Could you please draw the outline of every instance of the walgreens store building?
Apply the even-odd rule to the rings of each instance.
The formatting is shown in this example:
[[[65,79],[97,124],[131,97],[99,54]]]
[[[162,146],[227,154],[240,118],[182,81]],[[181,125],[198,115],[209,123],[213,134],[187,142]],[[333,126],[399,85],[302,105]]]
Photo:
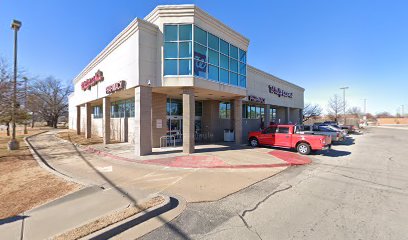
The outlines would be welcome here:
[[[246,138],[249,131],[258,130],[270,123],[300,123],[304,101],[304,89],[251,66],[247,64],[249,40],[194,5],[159,5],[143,19],[135,19],[97,56],[86,67],[74,80],[74,93],[69,96],[69,127],[76,130],[78,134],[83,132],[88,139],[91,135],[101,136],[107,145],[113,139],[134,144],[136,156],[151,154],[153,148],[171,144],[182,144],[184,153],[192,153],[196,143],[207,142],[234,141],[239,144],[247,142]]]

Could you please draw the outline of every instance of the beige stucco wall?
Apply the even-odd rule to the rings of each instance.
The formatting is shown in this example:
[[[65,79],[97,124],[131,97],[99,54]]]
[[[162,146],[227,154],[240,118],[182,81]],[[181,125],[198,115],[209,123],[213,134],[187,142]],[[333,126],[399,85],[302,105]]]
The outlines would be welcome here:
[[[248,65],[247,68],[247,95],[253,95],[259,97],[265,98],[266,104],[289,107],[294,108],[298,108],[303,109],[304,103],[304,89],[300,87],[278,78],[270,74],[264,72],[253,67]],[[292,92],[293,96],[292,98],[280,96],[269,92],[268,85],[272,85],[276,87],[280,88],[288,92]]]

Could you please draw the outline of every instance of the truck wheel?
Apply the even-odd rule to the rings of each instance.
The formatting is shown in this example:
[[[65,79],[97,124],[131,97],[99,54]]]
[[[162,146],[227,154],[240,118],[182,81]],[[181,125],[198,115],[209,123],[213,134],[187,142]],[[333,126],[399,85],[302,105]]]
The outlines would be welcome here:
[[[255,138],[251,138],[250,141],[250,145],[253,147],[258,147],[259,145],[259,143],[257,139]]]
[[[298,152],[303,155],[307,155],[310,154],[311,150],[310,145],[306,143],[300,143],[299,145],[298,143],[297,150]]]

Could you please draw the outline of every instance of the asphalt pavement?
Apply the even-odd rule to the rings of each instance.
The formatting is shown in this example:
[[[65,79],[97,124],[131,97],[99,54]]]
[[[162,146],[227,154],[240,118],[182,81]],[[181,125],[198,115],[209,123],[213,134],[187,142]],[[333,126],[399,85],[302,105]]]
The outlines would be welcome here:
[[[262,181],[218,201],[207,203],[188,203],[185,211],[167,225],[161,227],[146,235],[141,239],[309,239],[408,239],[408,132],[399,129],[369,128],[364,134],[351,136],[344,144],[335,145],[331,151],[326,153],[318,153],[312,156],[313,164],[291,167],[279,174]]]

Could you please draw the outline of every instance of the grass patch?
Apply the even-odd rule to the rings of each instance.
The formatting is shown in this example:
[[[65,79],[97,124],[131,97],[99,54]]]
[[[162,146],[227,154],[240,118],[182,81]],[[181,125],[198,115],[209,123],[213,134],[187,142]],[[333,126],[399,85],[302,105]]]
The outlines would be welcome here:
[[[52,174],[40,167],[30,152],[28,147],[22,138],[45,131],[45,128],[29,128],[27,135],[19,134],[22,131],[18,131],[16,137],[20,144],[19,150],[10,151],[6,148],[10,138],[5,132],[0,132],[0,201],[1,205],[0,212],[0,219],[2,219],[17,215],[23,212],[67,194],[80,188],[78,184],[68,182]]]

